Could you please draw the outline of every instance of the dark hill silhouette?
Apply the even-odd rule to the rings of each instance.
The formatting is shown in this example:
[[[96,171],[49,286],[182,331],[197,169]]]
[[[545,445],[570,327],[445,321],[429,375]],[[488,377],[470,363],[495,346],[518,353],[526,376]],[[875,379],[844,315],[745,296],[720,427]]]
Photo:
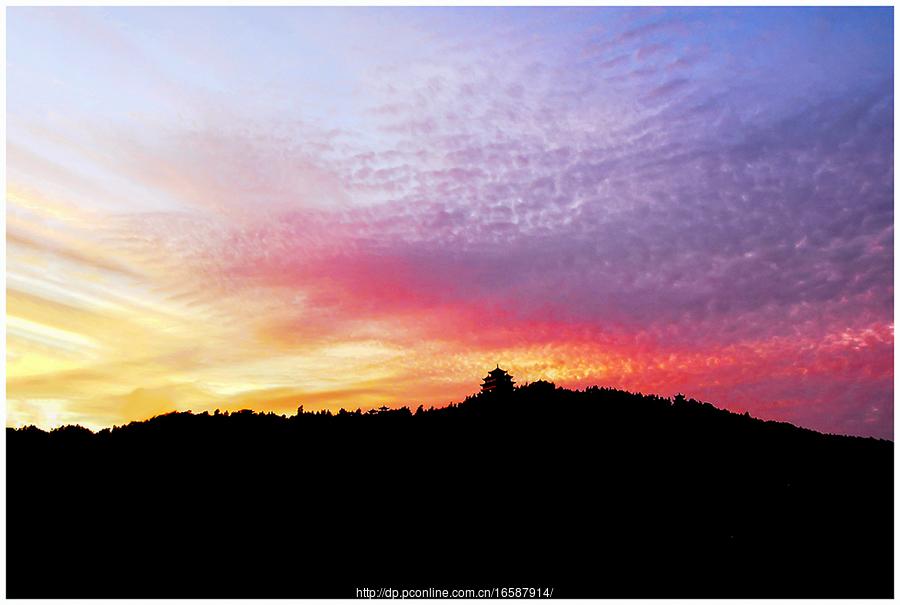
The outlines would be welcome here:
[[[485,393],[445,408],[303,413],[290,417],[246,411],[209,414],[174,413],[96,433],[74,426],[46,432],[33,428],[7,431],[7,584],[9,597],[356,597],[356,588],[552,587],[555,597],[891,597],[893,593],[893,443],[881,440],[827,435],[781,423],[762,421],[681,397],[672,400],[602,388],[571,392],[540,381],[505,393]]]

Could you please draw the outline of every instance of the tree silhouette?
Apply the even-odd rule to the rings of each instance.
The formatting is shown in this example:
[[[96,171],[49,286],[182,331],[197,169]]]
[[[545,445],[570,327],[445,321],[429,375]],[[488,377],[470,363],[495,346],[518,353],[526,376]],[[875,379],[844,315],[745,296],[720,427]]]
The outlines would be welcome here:
[[[371,411],[306,411],[301,404],[293,417],[247,410],[206,413],[175,412],[93,433],[82,427],[7,429],[7,584],[10,597],[356,597],[356,587],[501,586],[552,586],[557,597],[890,597],[893,592],[893,444],[887,441],[829,435],[722,410],[679,394],[673,399],[594,386],[577,392],[539,381],[508,390],[480,393],[443,408],[382,408]]]

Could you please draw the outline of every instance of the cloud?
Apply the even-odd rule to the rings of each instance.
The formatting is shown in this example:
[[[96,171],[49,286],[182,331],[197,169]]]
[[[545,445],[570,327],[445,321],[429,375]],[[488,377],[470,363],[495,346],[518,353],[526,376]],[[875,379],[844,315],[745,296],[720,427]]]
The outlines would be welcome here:
[[[272,111],[249,117],[240,99],[223,98],[227,108],[202,122],[174,117],[104,126],[97,116],[49,133],[34,120],[16,119],[12,181],[40,191],[40,175],[78,191],[78,199],[103,198],[101,237],[127,260],[103,260],[104,268],[127,267],[131,301],[149,290],[164,315],[128,320],[144,327],[152,368],[140,388],[165,390],[167,384],[205,384],[203,394],[246,393],[243,401],[270,395],[286,406],[294,396],[280,357],[307,369],[297,382],[332,371],[310,361],[330,347],[348,343],[374,355],[384,372],[344,384],[306,384],[310,397],[403,397],[404,391],[433,401],[466,395],[467,376],[505,355],[525,380],[548,376],[575,387],[600,382],[637,390],[682,390],[732,407],[834,431],[891,435],[893,256],[892,89],[877,48],[835,55],[798,23],[753,10],[738,24],[729,12],[700,10],[568,12],[553,30],[522,17],[499,29],[460,26],[451,11],[444,28],[428,20],[399,21],[389,53],[348,51],[313,96],[345,86],[356,94],[333,98],[335,110],[288,111],[262,90],[250,105],[269,104]],[[15,230],[14,244],[81,264],[100,257],[74,241],[54,243],[49,235]],[[839,70],[841,78],[825,79],[805,60],[813,55]],[[354,25],[374,40],[391,37],[364,18]],[[753,45],[774,18],[778,25],[767,48]],[[854,39],[868,21],[849,21],[845,35]],[[192,325],[206,343],[191,342]],[[284,62],[267,75],[284,76]]]

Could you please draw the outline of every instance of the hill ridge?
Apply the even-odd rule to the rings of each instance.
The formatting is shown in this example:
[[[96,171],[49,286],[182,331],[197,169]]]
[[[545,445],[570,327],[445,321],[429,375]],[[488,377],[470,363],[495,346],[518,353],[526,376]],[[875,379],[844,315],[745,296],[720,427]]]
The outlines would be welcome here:
[[[32,424],[21,427],[7,427],[8,431],[35,431],[51,434],[59,432],[83,431],[97,436],[134,429],[137,425],[150,424],[178,418],[194,418],[244,416],[276,418],[291,422],[295,422],[310,418],[328,417],[339,418],[343,417],[400,416],[406,415],[413,416],[432,414],[437,416],[452,414],[454,410],[465,409],[475,406],[503,403],[514,403],[517,399],[537,393],[546,397],[551,392],[556,394],[565,393],[575,395],[622,399],[626,398],[641,405],[665,403],[670,408],[694,408],[737,417],[767,426],[813,433],[821,436],[868,440],[891,443],[892,440],[872,436],[850,435],[825,432],[786,421],[758,418],[747,412],[735,412],[679,393],[672,397],[595,385],[576,390],[557,386],[551,382],[541,380],[517,386],[510,394],[479,393],[470,395],[460,402],[452,402],[442,406],[430,406],[418,405],[414,412],[409,404],[390,408],[387,403],[379,408],[372,407],[364,411],[361,406],[351,411],[342,407],[336,412],[326,408],[307,412],[301,404],[294,415],[272,411],[262,411],[249,408],[194,412],[190,409],[169,411],[140,420],[132,420],[126,423],[100,429],[91,429],[78,424],[68,424],[44,430]],[[514,406],[504,410],[515,413]]]
[[[597,387],[575,392],[543,383],[504,393],[480,394],[445,408],[301,413],[293,416],[245,411],[223,414],[177,412],[95,433],[69,426],[49,433],[37,429],[7,430],[8,596],[29,597],[134,597],[278,598],[356,596],[357,587],[546,586],[558,597],[655,598],[884,597],[893,595],[893,442],[872,438],[830,435],[784,423],[757,419],[682,397],[666,398]],[[55,584],[41,581],[50,572]]]

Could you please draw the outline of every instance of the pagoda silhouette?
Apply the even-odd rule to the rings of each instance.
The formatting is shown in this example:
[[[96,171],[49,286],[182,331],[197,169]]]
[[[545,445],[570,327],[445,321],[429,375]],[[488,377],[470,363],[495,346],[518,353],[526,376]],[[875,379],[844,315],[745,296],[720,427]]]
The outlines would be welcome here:
[[[511,375],[507,371],[499,368],[499,363],[496,368],[490,371],[481,384],[481,393],[496,392],[508,393],[513,391],[514,382]]]

